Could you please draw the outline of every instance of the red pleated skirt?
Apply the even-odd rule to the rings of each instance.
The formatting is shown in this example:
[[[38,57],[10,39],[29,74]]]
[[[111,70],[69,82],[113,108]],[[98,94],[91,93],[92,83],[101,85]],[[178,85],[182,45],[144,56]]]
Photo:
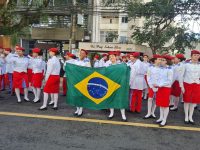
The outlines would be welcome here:
[[[158,90],[156,96],[156,105],[160,107],[169,107],[170,100],[171,88],[167,87],[162,87],[158,88]]]
[[[200,104],[200,84],[196,84],[196,83],[189,84],[184,82],[185,93],[183,94],[183,98],[184,102],[189,103]]]
[[[59,88],[60,80],[60,76],[58,75],[50,75],[44,87],[43,91],[46,93],[59,93]]]
[[[32,86],[35,88],[41,88],[42,84],[43,77],[43,73],[33,73],[32,80]]]
[[[180,97],[181,93],[181,89],[178,81],[175,81],[172,86],[171,92],[171,96],[172,95],[176,97]]]
[[[28,82],[31,83],[32,83],[32,78],[33,74],[32,69],[27,69],[28,78]]]
[[[13,75],[13,87],[16,88],[20,88],[21,89],[26,87],[27,89],[28,85],[28,77],[27,73],[23,72],[19,73],[21,72],[15,72],[14,70]]]
[[[154,92],[152,88],[148,88],[148,96],[149,98],[153,98],[154,94]]]

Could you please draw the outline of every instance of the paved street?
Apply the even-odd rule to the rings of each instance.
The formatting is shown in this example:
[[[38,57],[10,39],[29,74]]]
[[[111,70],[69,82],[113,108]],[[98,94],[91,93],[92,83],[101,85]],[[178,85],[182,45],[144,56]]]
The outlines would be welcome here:
[[[146,120],[142,119],[146,112],[146,101],[143,102],[143,110],[141,114],[127,113],[129,122],[124,124],[119,122],[121,117],[119,111],[116,111],[114,122],[105,122],[108,112],[104,110],[100,111],[84,110],[84,115],[81,117],[90,119],[82,121],[81,118],[74,118],[73,113],[75,108],[65,104],[65,98],[61,96],[59,98],[59,110],[55,111],[50,108],[46,111],[37,111],[41,104],[26,103],[26,102],[17,105],[15,97],[6,95],[5,92],[1,92],[1,95],[7,98],[0,100],[0,125],[1,123],[0,131],[0,150],[47,150],[62,150],[66,149],[75,150],[101,149],[110,150],[130,150],[134,149],[139,150],[151,149],[155,150],[188,149],[196,150],[200,149],[200,145],[199,141],[200,137],[199,127],[200,123],[200,112],[195,109],[194,118],[196,124],[195,126],[185,125],[183,122],[184,117],[182,105],[178,112],[170,112],[168,120],[168,126],[165,128],[158,128],[157,125],[153,124],[154,119]],[[18,114],[6,115],[6,112],[12,112]],[[35,118],[33,114],[42,115]],[[29,98],[34,97],[30,93]],[[130,122],[139,124],[127,124]],[[59,116],[63,116],[63,118],[58,119]],[[22,117],[18,115],[22,113]],[[157,111],[157,117],[158,115],[158,109]],[[96,123],[92,122],[96,120]],[[31,114],[33,115],[26,115],[27,114]],[[172,129],[168,128],[172,127]],[[189,128],[182,128],[187,127]]]

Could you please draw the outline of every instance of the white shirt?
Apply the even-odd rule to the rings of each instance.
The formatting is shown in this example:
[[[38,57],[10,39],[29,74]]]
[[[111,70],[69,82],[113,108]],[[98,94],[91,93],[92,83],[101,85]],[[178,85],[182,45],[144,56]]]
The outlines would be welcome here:
[[[99,60],[96,60],[94,63],[94,68],[96,68],[100,67],[99,64]]]
[[[175,81],[179,81],[180,79],[180,75],[182,74],[183,68],[183,66],[184,68],[183,63],[180,63],[176,64],[172,66],[174,74],[173,72],[173,83]]]
[[[172,67],[159,67],[159,77],[156,84],[157,85],[160,87],[171,87],[173,82],[173,71]]]
[[[105,63],[104,58],[101,58],[99,61],[99,67],[104,67],[106,62]]]
[[[47,63],[47,68],[46,72],[45,81],[47,81],[50,75],[59,75],[60,73],[61,66],[59,60],[56,56],[54,56],[50,58]]]
[[[29,55],[27,56],[29,60],[28,69],[33,69],[32,63],[33,57],[32,57]]]
[[[0,75],[4,74],[3,73],[3,68],[4,62],[3,58],[0,58]]]
[[[31,63],[32,61],[32,72],[35,73],[42,73],[43,71],[43,60],[41,58],[37,57],[38,58],[32,58]]]
[[[27,57],[23,56],[24,57],[15,56],[13,58],[12,56],[13,70],[13,71],[20,72],[27,72],[27,71],[29,60]]]
[[[182,75],[180,77],[180,86],[183,87],[183,82],[185,82],[191,84],[193,83],[200,84],[200,64],[199,62],[194,64],[195,63],[190,62],[186,62],[186,64],[185,62],[182,68],[183,69],[182,71]]]
[[[43,74],[47,73],[46,72],[46,63],[43,59],[42,62]]]
[[[84,58],[83,60],[78,59],[76,63],[76,65],[80,66],[91,67],[91,64],[89,59],[88,58]]]
[[[146,74],[144,75],[147,75],[147,71],[150,66],[150,63],[148,62],[143,62],[144,67]]]
[[[147,81],[150,88],[153,88],[153,85],[158,83],[159,76],[159,72],[160,70],[158,66],[150,65],[147,71]]]
[[[66,61],[65,62],[63,66],[63,70],[65,71],[65,68],[67,63],[72,64],[77,64],[77,60],[73,59],[70,59]],[[66,74],[64,74],[64,77],[66,77]]]
[[[13,73],[13,64],[12,59],[14,56],[14,54],[10,53],[5,57],[6,63],[6,73]]]
[[[142,90],[146,88],[145,85],[145,80],[144,75],[146,74],[146,70],[144,65],[143,62],[142,62],[138,59],[134,62],[136,63],[132,63],[130,66],[131,70],[130,75],[130,89],[135,89]]]
[[[112,63],[109,59],[108,61],[105,61],[107,62],[103,65],[106,67],[110,66]]]
[[[148,68],[150,67],[150,63],[148,62],[143,62],[145,73],[146,76],[147,74]],[[144,85],[145,89],[148,88],[147,81],[145,79]]]

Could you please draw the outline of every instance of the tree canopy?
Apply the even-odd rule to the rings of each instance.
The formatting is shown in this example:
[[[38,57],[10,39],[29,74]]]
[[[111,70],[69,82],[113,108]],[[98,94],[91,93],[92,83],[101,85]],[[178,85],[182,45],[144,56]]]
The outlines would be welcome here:
[[[196,33],[190,30],[188,26],[184,25],[191,21],[196,21],[200,19],[200,5],[199,0],[153,0],[149,2],[144,3],[139,0],[127,0],[126,3],[126,10],[128,13],[130,19],[135,19],[143,17],[144,18],[143,22],[143,26],[133,26],[133,32],[132,37],[137,43],[141,44],[145,43],[149,45],[153,52],[154,53],[161,53],[164,51],[168,52],[169,51],[173,51],[184,52],[186,48],[193,48],[193,43],[198,41],[199,33]]]

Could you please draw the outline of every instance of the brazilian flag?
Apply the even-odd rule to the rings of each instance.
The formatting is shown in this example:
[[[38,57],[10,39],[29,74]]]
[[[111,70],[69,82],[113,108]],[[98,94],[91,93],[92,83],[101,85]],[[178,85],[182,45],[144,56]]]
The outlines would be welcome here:
[[[81,107],[99,110],[97,109],[118,108],[116,109],[124,108],[128,108],[129,100],[129,87],[130,69],[126,64],[122,64],[114,65],[108,67],[94,68],[79,66],[72,64],[67,64],[65,69],[67,78],[67,97],[66,102],[71,105],[79,107]]]

